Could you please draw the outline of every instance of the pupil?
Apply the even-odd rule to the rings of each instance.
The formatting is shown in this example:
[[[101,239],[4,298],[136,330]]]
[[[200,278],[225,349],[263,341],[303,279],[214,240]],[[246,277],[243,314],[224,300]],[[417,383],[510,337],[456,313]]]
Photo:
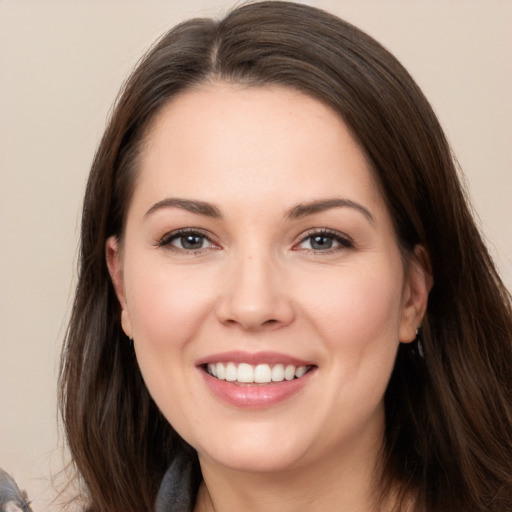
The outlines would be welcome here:
[[[312,238],[312,240],[311,245],[313,249],[328,249],[332,247],[332,238],[325,236],[317,235]]]
[[[197,235],[188,235],[181,237],[181,239],[182,247],[186,249],[197,249],[201,248],[202,244],[202,237]]]

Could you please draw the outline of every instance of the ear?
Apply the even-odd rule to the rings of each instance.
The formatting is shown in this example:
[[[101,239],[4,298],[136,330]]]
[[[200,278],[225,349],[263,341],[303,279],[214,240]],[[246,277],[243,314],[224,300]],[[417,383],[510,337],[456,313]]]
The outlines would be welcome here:
[[[121,323],[123,330],[128,337],[132,339],[132,329],[131,320],[127,305],[124,285],[123,272],[121,260],[121,250],[119,246],[118,237],[112,236],[107,239],[105,247],[107,267],[118,299],[121,307]]]
[[[416,245],[414,249],[413,254],[409,262],[405,279],[403,293],[403,306],[399,332],[399,338],[400,342],[408,343],[414,341],[417,333],[417,329],[421,324],[427,308],[428,296],[433,284],[433,280],[429,256],[425,248],[421,245]]]

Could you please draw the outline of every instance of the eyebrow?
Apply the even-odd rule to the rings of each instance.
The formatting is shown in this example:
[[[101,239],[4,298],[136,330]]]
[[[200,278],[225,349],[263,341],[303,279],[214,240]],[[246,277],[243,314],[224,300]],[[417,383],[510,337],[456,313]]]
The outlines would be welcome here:
[[[298,204],[288,209],[284,216],[289,219],[297,219],[336,208],[341,208],[346,207],[354,209],[363,214],[372,224],[375,223],[375,219],[369,210],[360,204],[351,200],[343,198],[330,198]],[[211,203],[197,200],[177,198],[166,198],[154,204],[145,214],[145,217],[161,209],[168,208],[180,208],[195,214],[201,215],[217,219],[222,219],[222,214],[219,208]]]
[[[341,208],[346,207],[354,209],[361,213],[373,224],[375,223],[375,219],[369,210],[360,204],[351,200],[343,198],[329,198],[305,203],[301,203],[287,210],[286,217],[292,219],[296,219],[328,210],[336,208]]]
[[[184,209],[192,213],[218,219],[222,219],[222,215],[220,211],[217,207],[210,203],[202,201],[177,198],[166,198],[154,204],[144,215],[146,217],[154,212],[164,208],[168,208],[172,207]]]

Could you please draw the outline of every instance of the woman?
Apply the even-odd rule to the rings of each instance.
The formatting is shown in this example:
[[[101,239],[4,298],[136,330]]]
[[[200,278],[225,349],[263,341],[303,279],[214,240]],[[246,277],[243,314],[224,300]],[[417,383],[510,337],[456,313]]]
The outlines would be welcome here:
[[[125,86],[96,155],[88,182],[83,213],[80,276],[64,352],[61,376],[61,406],[71,453],[87,489],[88,509],[97,511],[158,510],[317,510],[504,511],[512,508],[511,351],[512,329],[510,297],[498,277],[465,202],[446,139],[426,99],[400,64],[380,45],[354,27],[322,11],[293,3],[263,2],[240,7],[219,22],[192,19],[167,33],[142,61]]]

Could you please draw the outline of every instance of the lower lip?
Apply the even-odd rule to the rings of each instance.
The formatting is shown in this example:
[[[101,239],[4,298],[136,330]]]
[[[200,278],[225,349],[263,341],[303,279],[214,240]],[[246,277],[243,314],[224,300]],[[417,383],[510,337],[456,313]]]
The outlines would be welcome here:
[[[216,397],[232,406],[240,408],[259,409],[270,407],[285,401],[300,391],[309,381],[314,372],[314,368],[300,378],[289,381],[276,382],[265,384],[240,384],[218,379],[207,373],[201,368],[200,370],[203,376],[205,382],[209,389]]]

